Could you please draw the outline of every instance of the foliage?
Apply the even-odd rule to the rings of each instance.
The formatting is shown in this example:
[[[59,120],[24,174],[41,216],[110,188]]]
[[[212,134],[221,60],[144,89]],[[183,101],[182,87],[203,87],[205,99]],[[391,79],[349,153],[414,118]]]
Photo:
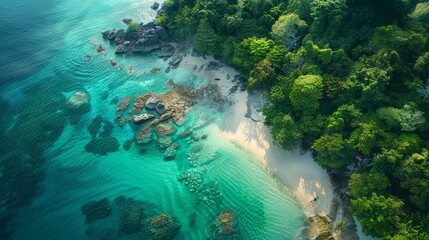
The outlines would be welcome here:
[[[403,180],[401,183],[401,187],[408,189],[411,193],[410,199],[419,209],[424,210],[428,210],[429,208],[428,204],[429,198],[429,153],[427,149],[423,149],[421,154],[415,153],[404,162],[400,171],[401,173],[401,177]]]
[[[137,29],[140,25],[141,24],[134,22],[130,22],[132,23],[128,24],[127,28],[127,32],[131,32],[132,31],[137,30]]]
[[[196,33],[194,37],[194,41],[196,50],[200,52],[202,54],[211,54],[209,55],[217,54],[219,49],[219,39],[214,30],[209,23],[207,18],[205,18],[200,21]]]
[[[273,38],[279,40],[283,42],[289,50],[293,50],[299,47],[300,42],[308,27],[305,21],[301,20],[297,14],[292,13],[280,16],[280,18],[276,21],[272,27],[272,31],[271,34]]]
[[[370,197],[373,192],[379,194],[383,193],[386,188],[390,185],[388,178],[384,174],[375,172],[368,173],[353,173],[350,179],[349,186],[351,195],[355,198],[366,197]]]
[[[378,237],[382,237],[394,233],[398,229],[398,225],[400,221],[401,212],[402,207],[404,203],[391,197],[387,197],[373,193],[372,193],[371,197],[362,197],[355,200],[351,200],[350,208],[358,219],[362,225],[364,233],[372,235]]]
[[[289,97],[292,104],[295,110],[302,112],[303,115],[310,115],[314,113],[319,108],[319,104],[318,100],[322,98],[323,93],[322,90],[323,85],[322,81],[322,77],[315,75],[303,75],[296,79],[295,80],[290,93]]]
[[[287,149],[292,150],[299,142],[302,136],[302,135],[295,122],[290,115],[286,114],[278,114],[272,121],[272,126],[270,130],[273,136],[274,141],[278,144]]]
[[[334,168],[340,168],[346,166],[350,161],[350,156],[348,147],[347,142],[343,139],[342,135],[337,133],[338,134],[324,135],[320,138],[316,140],[312,147],[317,153],[316,157],[316,161],[323,166]]]

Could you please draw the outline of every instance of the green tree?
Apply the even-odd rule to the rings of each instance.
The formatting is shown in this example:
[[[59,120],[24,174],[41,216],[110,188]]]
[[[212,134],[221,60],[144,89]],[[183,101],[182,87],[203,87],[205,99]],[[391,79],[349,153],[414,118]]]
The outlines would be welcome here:
[[[280,69],[283,67],[285,55],[286,55],[287,51],[286,47],[285,47],[282,45],[274,45],[269,51],[267,55],[266,56],[266,60],[268,60],[275,69]]]
[[[331,115],[328,119],[328,124],[326,128],[327,129],[329,133],[335,133],[348,132],[352,129],[350,128],[358,126],[358,119],[361,115],[361,111],[352,104],[349,105],[343,105],[341,106],[333,113]]]
[[[385,236],[392,235],[397,231],[400,221],[400,217],[402,214],[402,207],[404,203],[391,197],[387,197],[380,195],[375,194],[377,193],[372,193],[371,197],[365,197],[359,198],[355,200],[351,200],[350,208],[361,224],[363,228],[363,232],[377,237],[381,237]]]
[[[293,50],[298,48],[303,37],[306,32],[308,27],[305,21],[301,20],[298,15],[293,13],[288,13],[290,14],[283,15],[276,21],[272,27],[272,31],[271,34],[273,38],[283,42],[289,50]]]
[[[359,99],[359,104],[361,108],[368,109],[373,109],[379,106],[388,100],[385,94],[385,88],[388,83],[390,78],[384,70],[374,67],[371,68],[363,67],[355,71],[349,78],[346,83],[346,89],[353,99]]]
[[[275,143],[283,147],[283,148],[291,150],[295,148],[301,139],[302,135],[295,122],[291,116],[287,114],[281,115],[283,114],[278,114],[271,122],[271,126],[270,131],[273,137]]]
[[[265,58],[265,57],[268,53],[270,49],[273,45],[273,41],[266,38],[262,38],[258,39],[259,38],[252,37],[249,44],[250,54],[252,58],[255,62],[259,61]]]
[[[291,92],[289,96],[291,102],[295,110],[303,113],[303,115],[310,115],[314,113],[319,107],[319,103],[318,101],[322,98],[323,94],[323,88],[322,77],[315,75],[304,75],[296,78],[292,87]]]
[[[341,237],[342,232],[346,231],[347,229],[347,227],[344,220],[338,220],[337,222],[336,220],[335,227],[335,232],[339,233],[338,234],[339,239],[343,239]]]
[[[219,38],[209,23],[207,18],[205,18],[200,21],[194,38],[195,49],[202,54],[206,54],[213,55],[219,52]]]
[[[256,63],[254,67],[250,73],[250,76],[248,80],[248,89],[252,90],[258,87],[261,88],[269,89],[274,83],[275,79],[275,72],[273,68],[271,67],[271,63],[265,59],[261,61],[257,63]]]
[[[424,210],[428,210],[429,208],[428,204],[429,198],[429,153],[427,149],[423,149],[421,154],[415,153],[404,162],[400,171],[402,180],[401,187],[409,190],[411,194],[410,198],[411,202],[415,204],[419,209]]]
[[[227,26],[229,31],[233,30],[236,35],[238,33],[238,29],[241,25],[243,21],[243,19],[240,15],[240,14],[237,13],[233,15],[225,15],[224,17],[226,21]]]
[[[348,165],[350,162],[350,155],[347,143],[343,138],[341,134],[332,134],[330,135],[324,135],[317,140],[315,142],[312,147],[317,153],[316,157],[316,161],[323,166],[333,168],[341,168]]]
[[[366,197],[370,197],[373,192],[378,194],[382,194],[386,188],[390,185],[388,178],[383,173],[371,172],[369,173],[353,173],[350,178],[349,185],[351,195],[355,198]]]
[[[383,132],[381,128],[374,122],[367,123],[361,123],[357,129],[351,133],[349,141],[350,145],[355,147],[353,148],[365,156],[370,156],[374,148],[382,139]]]
[[[343,19],[346,7],[346,0],[314,0],[311,4],[311,15],[313,22],[310,28],[310,32],[315,40],[318,42],[327,43],[335,37]]]

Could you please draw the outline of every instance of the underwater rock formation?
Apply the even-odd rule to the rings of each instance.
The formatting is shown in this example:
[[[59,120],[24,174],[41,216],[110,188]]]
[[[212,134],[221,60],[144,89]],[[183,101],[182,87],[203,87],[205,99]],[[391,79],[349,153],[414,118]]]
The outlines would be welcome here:
[[[85,223],[91,223],[99,219],[105,218],[106,217],[110,215],[112,211],[112,207],[109,203],[107,198],[97,201],[91,201],[87,203],[81,207],[81,212],[86,216]]]
[[[236,215],[234,211],[228,208],[224,208],[215,220],[213,221],[210,229],[209,240],[227,240],[240,239],[240,230],[238,225],[238,221]]]
[[[108,155],[109,153],[118,151],[120,145],[118,139],[112,136],[108,136],[102,138],[92,139],[89,143],[85,145],[85,149],[88,153],[92,153],[97,155]]]
[[[120,222],[120,232],[125,234],[129,234],[134,233],[139,231],[142,219],[143,219],[143,205],[141,202],[135,201],[133,200],[131,204],[127,207],[121,217]]]
[[[148,143],[152,141],[152,131],[150,127],[145,127],[135,136],[135,140],[137,144],[143,144]]]
[[[177,220],[165,214],[160,214],[149,219],[145,221],[142,225],[140,236],[140,240],[170,240],[174,238],[180,229],[181,225],[179,224]]]
[[[213,206],[215,207],[219,206],[222,202],[223,198],[223,194],[219,191],[217,183],[215,181],[211,181],[205,182],[204,179],[204,175],[206,170],[201,170],[194,168],[196,169],[191,169],[184,172],[179,175],[178,180],[187,186],[192,193],[196,194],[197,200],[203,202],[209,206]]]
[[[174,160],[174,159],[176,156],[176,150],[179,146],[179,145],[175,143],[173,144],[167,148],[165,152],[164,151],[163,159],[166,161]]]
[[[93,119],[93,120],[87,129],[91,136],[91,141],[85,145],[85,150],[90,153],[101,155],[107,155],[112,152],[118,151],[120,144],[116,137],[111,136],[113,129],[113,125],[111,122],[104,120],[100,115]]]

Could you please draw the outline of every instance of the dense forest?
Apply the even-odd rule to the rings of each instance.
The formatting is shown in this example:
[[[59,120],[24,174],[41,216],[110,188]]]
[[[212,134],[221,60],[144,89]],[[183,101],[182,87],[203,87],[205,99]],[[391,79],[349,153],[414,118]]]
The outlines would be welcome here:
[[[199,53],[216,57],[240,70],[248,79],[247,86],[250,91],[263,88],[267,90],[267,103],[263,111],[276,143],[287,149],[294,149],[298,146],[314,150],[315,160],[330,171],[344,174],[348,172],[347,167],[354,166],[354,174],[347,174],[349,191],[352,198],[350,208],[362,225],[365,233],[384,239],[429,239],[429,121],[425,121],[429,114],[429,45],[428,41],[429,19],[429,2],[414,0],[284,0],[167,0],[157,19],[158,23],[165,25],[178,42],[192,42]]]

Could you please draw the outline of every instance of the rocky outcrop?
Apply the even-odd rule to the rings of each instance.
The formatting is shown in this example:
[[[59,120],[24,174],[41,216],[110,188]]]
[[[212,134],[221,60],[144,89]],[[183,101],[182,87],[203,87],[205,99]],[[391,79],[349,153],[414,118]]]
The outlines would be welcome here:
[[[335,238],[332,236],[331,229],[331,223],[330,225],[331,220],[327,217],[325,212],[322,212],[314,216],[307,218],[305,221],[309,226],[307,233],[307,236],[312,239],[321,240],[332,240]]]
[[[239,239],[241,238],[240,231],[237,218],[235,212],[231,209],[227,208],[224,208],[215,220],[213,221],[210,229],[209,240],[228,240]]]
[[[145,107],[150,110],[155,109],[155,107],[159,104],[159,100],[158,99],[154,97],[150,97],[147,101],[146,100]]]
[[[151,6],[150,8],[153,10],[157,10],[159,8],[160,4],[158,2],[154,2]]]
[[[183,59],[183,58],[182,54],[177,54],[179,55],[174,56],[169,63],[169,65],[170,65],[174,68],[176,68],[180,63]]]
[[[137,53],[147,53],[157,49],[160,49],[162,46],[162,44],[158,36],[156,35],[148,35],[143,38],[138,39],[134,45],[131,48],[132,51]]]
[[[144,25],[139,25],[136,29],[124,31],[123,29],[117,30],[116,29],[103,31],[102,34],[103,38],[108,40],[113,41],[118,45],[116,48],[115,53],[119,54],[126,53],[130,50],[137,53],[145,53],[150,52],[157,49],[161,49],[165,44],[169,37],[168,33],[165,28],[152,22]],[[133,21],[130,19],[124,19],[123,21],[129,24]]]
[[[115,54],[120,54],[128,52],[132,47],[132,45],[130,41],[126,41],[122,43],[121,43],[117,46],[115,50]]]
[[[160,102],[160,104],[159,102],[155,108],[155,111],[160,115],[161,115],[167,112],[168,109],[166,105]]]
[[[206,69],[204,70],[208,71],[215,70],[219,70],[223,65],[221,63],[214,61],[210,61],[206,67]]]
[[[125,96],[127,97],[122,98],[119,102],[117,106],[116,112],[120,112],[126,109],[129,105],[131,100],[130,96]]]
[[[133,122],[137,124],[142,123],[140,122],[146,121],[155,117],[155,115],[146,113],[145,113],[138,115],[134,115],[132,118]]]
[[[161,136],[163,137],[159,137],[158,140],[159,146],[161,149],[165,149],[169,147],[169,145],[170,147],[173,141],[171,137],[169,136]]]
[[[166,44],[168,45],[163,46],[159,52],[158,51],[157,56],[162,58],[166,58],[170,57],[174,55],[176,51],[175,47],[170,44]]]
[[[145,221],[142,225],[140,235],[140,240],[170,240],[174,238],[180,229],[181,225],[179,224],[177,220],[165,214],[160,214],[149,219]]]
[[[109,203],[107,198],[105,198],[99,201],[91,201],[87,203],[81,207],[81,212],[86,216],[85,223],[91,223],[99,219],[105,218],[106,217],[110,215],[112,211],[112,207]]]
[[[145,127],[136,135],[135,140],[137,144],[143,144],[148,143],[152,141],[152,131],[150,127]]]

